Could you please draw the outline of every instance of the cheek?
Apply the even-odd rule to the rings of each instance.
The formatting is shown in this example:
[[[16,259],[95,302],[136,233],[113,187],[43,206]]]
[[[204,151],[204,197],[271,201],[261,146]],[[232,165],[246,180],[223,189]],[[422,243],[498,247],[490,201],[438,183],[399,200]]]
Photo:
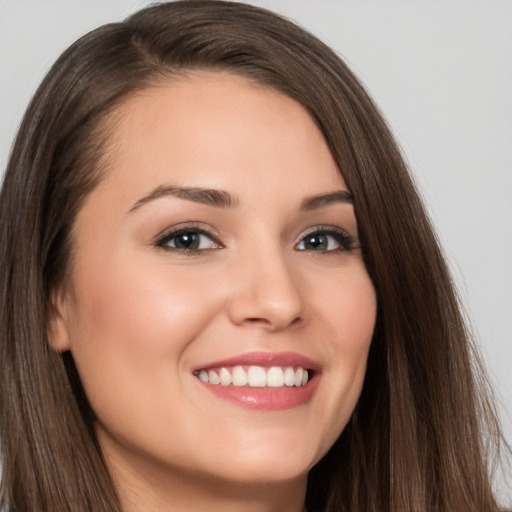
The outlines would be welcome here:
[[[373,333],[376,318],[377,304],[375,289],[362,262],[357,262],[335,277],[331,276],[322,283],[316,279],[316,286],[311,286],[311,302],[313,309],[313,316],[321,319],[321,323],[324,327],[326,339],[318,341],[324,344],[332,361],[361,360],[365,361]]]
[[[168,394],[176,392],[181,383],[175,377],[183,366],[187,349],[200,334],[218,310],[220,300],[215,295],[213,289],[206,292],[203,280],[194,280],[185,272],[171,272],[164,265],[143,265],[140,261],[119,260],[117,264],[98,266],[90,265],[95,271],[81,274],[77,271],[76,294],[79,299],[72,324],[72,352],[87,395],[95,412],[100,416],[107,408],[109,416],[116,417],[114,409],[118,409],[120,418],[123,410],[150,410],[158,407],[156,389]]]
[[[372,338],[376,318],[377,304],[375,290],[367,273],[363,271],[349,276],[341,285],[342,293],[338,293],[338,298],[332,297],[328,302],[331,308],[327,315],[331,320],[330,327],[339,334],[332,337],[334,342],[330,348],[333,360],[337,361],[340,372],[340,379],[344,379],[347,383],[347,390],[357,398],[360,392],[365,373],[368,353]]]
[[[76,330],[87,334],[87,343],[100,344],[105,350],[108,346],[123,347],[129,350],[139,350],[143,353],[154,351],[167,350],[173,347],[178,350],[192,338],[195,332],[200,332],[203,323],[208,322],[210,315],[216,307],[216,297],[210,293],[205,293],[204,281],[192,278],[185,272],[173,271],[154,265],[143,265],[128,261],[122,263],[114,268],[98,269],[83,277],[77,295],[80,299],[76,316],[81,325]]]
[[[324,338],[318,342],[323,343],[324,357],[327,362],[324,371],[326,378],[322,380],[328,385],[324,391],[325,400],[322,404],[323,412],[328,416],[324,424],[325,428],[322,435],[321,454],[325,453],[336,440],[350,419],[360,394],[366,370],[367,359],[375,323],[377,307],[376,294],[372,283],[365,269],[361,265],[346,273],[337,281],[331,280],[327,293],[319,294],[315,297],[316,315],[322,321]]]
[[[373,285],[366,273],[360,276],[353,276],[353,280],[344,283],[345,294],[337,301],[333,298],[331,305],[337,305],[338,312],[330,311],[333,327],[344,335],[338,339],[336,350],[345,351],[353,354],[356,359],[363,359],[365,363],[375,324],[377,307],[376,295]]]

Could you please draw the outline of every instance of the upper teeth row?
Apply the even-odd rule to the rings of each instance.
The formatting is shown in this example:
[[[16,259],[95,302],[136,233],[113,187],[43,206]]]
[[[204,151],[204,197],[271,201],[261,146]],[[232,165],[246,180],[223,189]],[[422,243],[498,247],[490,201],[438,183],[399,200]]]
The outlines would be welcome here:
[[[199,379],[204,382],[217,385],[227,386],[232,385],[236,386],[265,387],[271,387],[276,388],[286,386],[304,386],[308,381],[308,371],[303,368],[299,367],[295,369],[291,367],[274,367],[266,368],[259,366],[251,366],[246,370],[241,366],[236,366],[230,370],[226,368],[221,368],[218,370],[201,370],[198,374]]]

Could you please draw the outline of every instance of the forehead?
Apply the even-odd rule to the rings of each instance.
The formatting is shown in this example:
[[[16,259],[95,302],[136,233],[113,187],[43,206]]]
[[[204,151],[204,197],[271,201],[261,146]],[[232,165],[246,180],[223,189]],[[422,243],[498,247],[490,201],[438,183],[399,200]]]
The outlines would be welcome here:
[[[119,107],[110,121],[106,183],[115,182],[119,192],[130,183],[142,193],[152,184],[168,184],[244,190],[255,185],[250,178],[258,177],[259,184],[289,189],[302,188],[329,190],[344,187],[344,183],[324,138],[310,114],[296,101],[271,88],[260,85],[238,75],[216,72],[196,72],[162,81],[131,96]]]

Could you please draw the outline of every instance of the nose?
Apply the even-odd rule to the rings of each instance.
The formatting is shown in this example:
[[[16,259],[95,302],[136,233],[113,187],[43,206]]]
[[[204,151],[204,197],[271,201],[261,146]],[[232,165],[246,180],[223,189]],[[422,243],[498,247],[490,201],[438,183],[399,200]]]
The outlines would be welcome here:
[[[228,313],[232,322],[237,325],[247,325],[260,326],[271,331],[279,331],[293,325],[297,325],[304,321],[304,303],[302,294],[299,287],[298,277],[284,256],[276,252],[257,251],[243,258],[237,270],[234,274],[233,292],[228,303]]]

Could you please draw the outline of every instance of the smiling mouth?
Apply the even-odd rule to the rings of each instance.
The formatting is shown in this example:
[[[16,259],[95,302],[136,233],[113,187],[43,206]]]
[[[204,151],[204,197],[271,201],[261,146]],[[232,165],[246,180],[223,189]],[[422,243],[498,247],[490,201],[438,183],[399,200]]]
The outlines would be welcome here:
[[[201,369],[193,372],[203,383],[228,387],[273,388],[271,389],[282,388],[304,387],[310,378],[311,370],[298,366],[272,366],[268,367],[252,365],[253,366],[239,366],[207,369]]]
[[[193,370],[193,374],[198,383],[205,389],[219,398],[232,403],[243,408],[266,412],[292,409],[306,405],[313,398],[322,376],[321,367],[314,361],[300,354],[293,352],[269,352],[261,351],[241,354],[236,356],[198,366]]]

